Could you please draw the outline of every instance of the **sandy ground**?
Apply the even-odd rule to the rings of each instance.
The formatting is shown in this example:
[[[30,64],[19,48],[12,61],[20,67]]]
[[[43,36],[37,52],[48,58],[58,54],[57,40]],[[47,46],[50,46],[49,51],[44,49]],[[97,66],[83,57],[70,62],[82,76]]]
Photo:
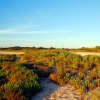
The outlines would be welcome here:
[[[72,53],[83,55],[81,56],[90,55],[96,55],[100,56],[100,53],[88,52],[74,52]]]
[[[72,53],[83,55],[81,56],[90,55],[99,55],[100,57],[100,53],[87,52],[74,52]],[[0,51],[0,54],[24,54],[26,52],[12,52],[4,51]]]
[[[43,81],[42,81],[41,85],[43,86],[43,90],[38,93],[34,96],[33,95],[32,100],[80,100],[81,96],[80,92],[77,90],[75,90],[75,88],[67,84],[61,87],[58,85],[52,82],[47,78]]]
[[[24,52],[12,52],[0,51],[0,54],[24,54]]]

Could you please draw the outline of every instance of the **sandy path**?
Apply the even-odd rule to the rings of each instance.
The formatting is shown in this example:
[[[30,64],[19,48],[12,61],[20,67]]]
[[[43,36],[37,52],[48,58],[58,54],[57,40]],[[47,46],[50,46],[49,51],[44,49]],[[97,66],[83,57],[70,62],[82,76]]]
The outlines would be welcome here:
[[[83,55],[81,56],[90,55],[96,55],[100,56],[100,53],[88,52],[74,52],[72,53]]]
[[[12,52],[0,51],[0,54],[24,54],[26,52]]]
[[[42,81],[41,85],[45,88],[42,89],[44,90],[38,93],[34,96],[33,96],[32,100],[80,100],[81,95],[79,91],[77,90],[75,90],[75,88],[67,84],[61,87],[58,85],[52,82],[48,79],[44,80],[46,81]]]

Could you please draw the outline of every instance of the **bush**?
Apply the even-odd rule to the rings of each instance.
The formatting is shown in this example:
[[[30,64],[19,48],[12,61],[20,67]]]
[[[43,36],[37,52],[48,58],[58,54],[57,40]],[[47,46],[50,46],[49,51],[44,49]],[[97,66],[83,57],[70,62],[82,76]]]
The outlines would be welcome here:
[[[1,88],[0,86],[1,90],[0,95],[5,99],[10,100],[14,100],[15,97],[15,100],[27,100],[29,97],[29,99],[39,91],[43,88],[39,85],[38,81],[39,83],[39,78],[36,74],[34,70],[30,69],[32,70],[26,68],[26,67],[19,64],[11,63],[12,64],[8,63],[7,63],[5,67],[3,64],[2,69],[5,70],[1,72],[3,73],[0,73],[1,76],[4,76],[5,74],[5,78],[4,79],[8,78],[7,79],[6,83],[5,81],[4,83],[3,80],[0,80],[1,81],[2,81]],[[11,71],[7,74],[5,73],[4,75],[4,73],[6,70]],[[10,66],[14,66],[12,70],[11,69],[12,67]],[[9,69],[8,67],[9,65]]]

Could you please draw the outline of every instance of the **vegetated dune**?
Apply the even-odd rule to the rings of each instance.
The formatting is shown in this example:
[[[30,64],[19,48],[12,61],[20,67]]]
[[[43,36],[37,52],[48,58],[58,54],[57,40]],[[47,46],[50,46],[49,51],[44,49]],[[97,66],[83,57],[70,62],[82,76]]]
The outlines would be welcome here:
[[[65,84],[65,85],[61,87],[51,81],[47,78],[44,80],[42,80],[41,84],[44,88],[43,87],[43,91],[41,91],[35,95],[32,99],[33,100],[80,100],[81,96],[82,96],[79,91],[74,88],[74,87],[67,84]],[[75,52],[75,54],[79,54],[83,56],[88,55],[92,55],[90,54],[95,55],[100,55],[100,53],[96,53],[86,52]],[[0,54],[24,54],[24,52],[11,52],[1,51]],[[85,98],[89,98],[92,96],[87,97],[88,94],[89,95],[88,93],[85,97],[84,95]],[[89,99],[86,99],[86,100],[90,100]],[[90,99],[91,100],[92,100],[94,99]],[[98,100],[100,99],[95,99]]]
[[[24,54],[26,52],[10,52],[4,51],[0,51],[0,54]]]
[[[91,98],[92,93],[91,95],[92,92],[90,90],[88,94],[84,94],[84,96],[76,89],[72,86],[68,85],[70,84],[65,84],[65,85],[61,87],[49,80],[48,82],[48,79],[47,79],[43,81],[42,81],[41,85],[43,86],[43,91],[42,91],[38,93],[34,96],[33,96],[32,100],[99,100],[98,97],[96,98],[98,99],[94,99],[96,96],[95,96],[97,94],[93,94],[95,95],[93,96]],[[72,53],[79,54],[82,56],[89,55],[100,55],[100,53],[85,52],[74,52]],[[95,89],[99,91],[97,92],[100,92],[98,89],[98,88]]]

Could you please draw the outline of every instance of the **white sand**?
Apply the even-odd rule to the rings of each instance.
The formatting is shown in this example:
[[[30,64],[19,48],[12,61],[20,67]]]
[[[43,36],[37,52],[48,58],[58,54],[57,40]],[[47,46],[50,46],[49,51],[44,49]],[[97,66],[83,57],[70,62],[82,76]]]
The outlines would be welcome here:
[[[88,52],[74,52],[72,53],[83,55],[81,56],[90,55],[96,55],[100,56],[100,53]]]
[[[0,54],[24,54],[26,52],[12,52],[0,51]]]
[[[81,96],[80,92],[77,90],[75,90],[75,88],[67,84],[61,87],[58,85],[52,82],[48,79],[47,79],[43,81],[42,81],[41,85],[44,87],[43,90],[44,91],[41,91],[34,96],[33,95],[32,100],[80,100]]]

